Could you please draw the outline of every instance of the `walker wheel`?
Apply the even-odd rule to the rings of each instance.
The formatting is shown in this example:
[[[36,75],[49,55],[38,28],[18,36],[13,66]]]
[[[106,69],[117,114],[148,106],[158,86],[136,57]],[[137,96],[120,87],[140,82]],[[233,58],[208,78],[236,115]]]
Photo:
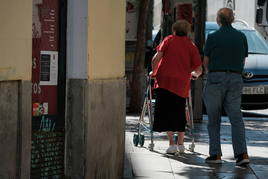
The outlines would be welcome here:
[[[148,147],[150,151],[154,151],[154,144],[152,143],[150,143]]]
[[[193,143],[189,145],[189,150],[190,152],[194,152],[195,144],[193,144]]]
[[[140,146],[143,147],[144,143],[144,138],[145,140],[144,135],[140,135],[139,142]]]
[[[139,140],[139,138],[137,134],[134,134],[133,138],[133,142],[135,146],[138,146]]]

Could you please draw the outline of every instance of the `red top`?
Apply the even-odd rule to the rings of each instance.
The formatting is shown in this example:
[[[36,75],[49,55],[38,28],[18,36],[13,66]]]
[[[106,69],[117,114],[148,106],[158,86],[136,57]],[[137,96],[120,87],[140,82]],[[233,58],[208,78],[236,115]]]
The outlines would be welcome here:
[[[163,52],[163,55],[158,65],[156,72],[156,88],[163,88],[168,90],[176,94],[181,97],[185,98],[189,96],[191,72],[196,68],[202,64],[200,56],[197,47],[193,43],[190,38],[185,36],[181,37],[172,35],[168,35],[157,48],[157,51]]]

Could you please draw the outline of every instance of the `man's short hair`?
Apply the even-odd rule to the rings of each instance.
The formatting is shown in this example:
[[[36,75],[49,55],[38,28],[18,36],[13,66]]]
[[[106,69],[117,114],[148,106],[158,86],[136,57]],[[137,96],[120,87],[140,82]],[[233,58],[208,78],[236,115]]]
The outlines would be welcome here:
[[[184,20],[179,20],[175,22],[172,26],[172,31],[175,32],[176,35],[179,36],[187,36],[188,32],[189,33],[191,29],[191,25],[188,21]]]
[[[221,23],[223,26],[232,24],[232,23],[234,20],[234,15],[232,9],[228,8],[222,8],[218,10],[217,15],[217,21]]]

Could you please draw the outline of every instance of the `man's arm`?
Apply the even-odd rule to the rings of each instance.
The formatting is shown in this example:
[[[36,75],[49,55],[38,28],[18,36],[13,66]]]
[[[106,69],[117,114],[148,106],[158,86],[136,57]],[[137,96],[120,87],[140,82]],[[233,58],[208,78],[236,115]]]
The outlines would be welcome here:
[[[204,68],[204,72],[205,74],[208,73],[208,66],[209,58],[206,56],[204,56],[203,63]]]

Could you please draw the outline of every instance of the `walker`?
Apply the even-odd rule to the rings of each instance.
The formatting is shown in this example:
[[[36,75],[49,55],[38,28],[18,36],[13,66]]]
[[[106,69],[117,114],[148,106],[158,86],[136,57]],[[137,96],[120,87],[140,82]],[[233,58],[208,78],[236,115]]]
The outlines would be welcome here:
[[[153,151],[154,146],[153,133],[152,127],[153,129],[153,120],[154,122],[153,115],[153,107],[154,101],[152,97],[152,89],[151,84],[152,80],[150,76],[147,76],[146,83],[147,87],[145,93],[145,97],[141,114],[140,115],[138,123],[138,134],[134,134],[133,138],[133,142],[135,146],[138,146],[138,144],[142,147],[143,147],[145,138],[143,134],[141,134],[141,129],[142,127],[146,130],[150,132],[150,136],[151,142],[149,145],[149,150],[152,151]],[[148,116],[149,122],[145,121],[144,117],[147,115]],[[148,126],[149,124],[149,128]]]
[[[150,143],[148,147],[150,151],[154,151],[154,142],[153,127],[154,117],[153,112],[153,108],[155,101],[152,97],[152,89],[151,84],[152,80],[150,76],[146,76],[146,83],[147,87],[145,93],[145,97],[141,114],[140,115],[138,122],[138,129],[136,134],[134,134],[133,138],[133,142],[135,146],[139,146],[143,147],[145,139],[144,133],[143,135],[142,133],[142,128],[146,131],[150,131]],[[186,110],[185,108],[187,124],[186,126],[189,131],[191,139],[191,143],[189,146],[189,150],[190,152],[194,152],[195,145],[194,134],[193,129],[194,131],[193,112],[192,108],[192,104],[191,89],[189,92],[189,96],[186,100]],[[147,121],[146,122],[145,117],[149,117]],[[174,139],[177,140],[177,139],[178,138]]]

